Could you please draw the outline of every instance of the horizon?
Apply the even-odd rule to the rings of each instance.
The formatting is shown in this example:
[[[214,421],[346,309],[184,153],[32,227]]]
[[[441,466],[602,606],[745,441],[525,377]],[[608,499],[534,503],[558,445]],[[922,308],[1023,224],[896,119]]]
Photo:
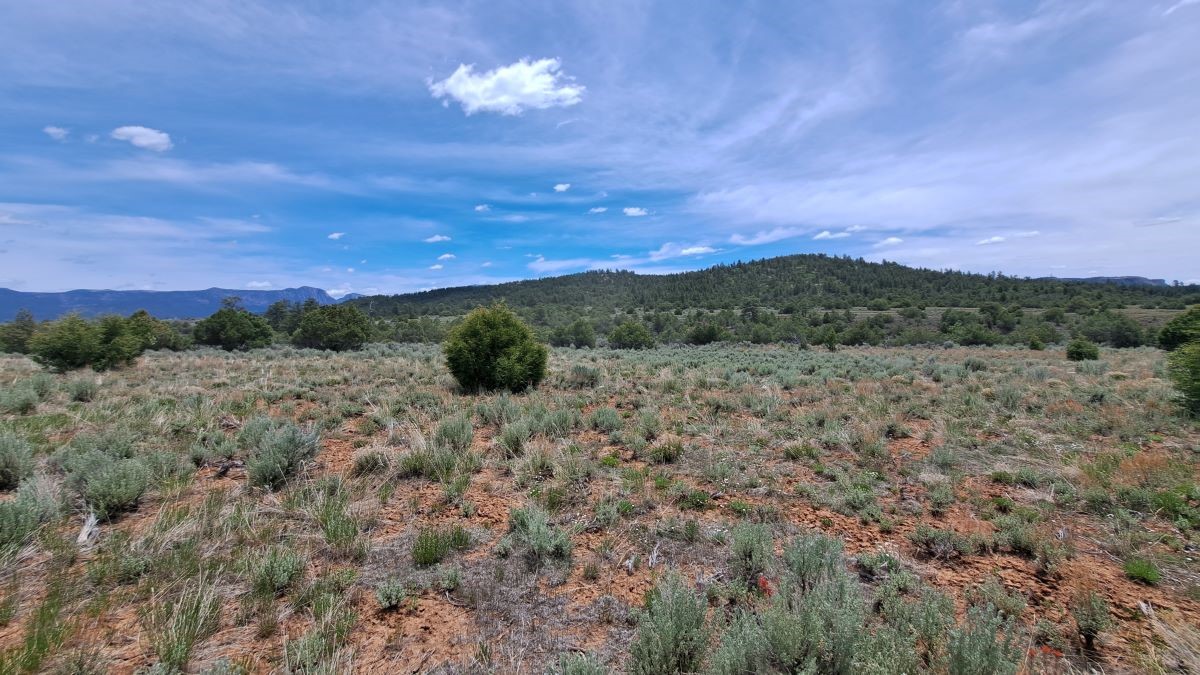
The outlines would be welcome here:
[[[338,296],[405,293],[544,278],[602,268],[664,275],[784,255],[822,253],[929,269],[1036,278],[1141,277],[1200,284],[1194,251],[1200,250],[1200,126],[1200,74],[1186,64],[1200,61],[1200,0],[1066,2],[1062,0],[967,3],[949,0],[919,7],[827,2],[809,7],[691,8],[656,2],[610,4],[601,9],[552,3],[443,3],[409,7],[363,1],[331,8],[274,2],[162,4],[92,1],[0,7],[0,110],[0,286],[27,293],[78,290],[274,290],[310,286]]]
[[[585,273],[618,273],[622,272],[643,276],[662,276],[704,271],[722,265],[750,264],[783,256],[775,256],[771,258],[757,258],[716,263],[693,269],[658,272],[648,272],[618,268],[609,269],[599,268],[575,272],[568,272],[484,283],[444,286],[393,293],[360,293],[352,291],[342,292],[309,285],[302,285],[274,288],[246,288],[211,286],[202,288],[139,289],[91,288],[72,288],[59,291],[21,290],[4,287],[0,289],[30,294],[58,294],[76,292],[139,292],[162,293],[190,293],[216,290],[243,292],[279,292],[309,289],[318,290],[337,300],[351,295],[365,297],[373,295],[402,295],[505,284],[546,280]],[[913,269],[936,272],[972,274],[982,276],[997,275],[1005,278],[1030,281],[1050,280],[1087,282],[1096,279],[1144,279],[1150,281],[1162,281],[1170,285],[1175,280],[1139,275],[1105,275],[1101,277],[1086,277],[1026,276],[1010,275],[998,270],[990,272],[976,272],[948,269],[938,270],[905,265]],[[881,264],[903,264],[884,259],[866,261]],[[1179,282],[1186,286],[1199,285],[1194,282]]]

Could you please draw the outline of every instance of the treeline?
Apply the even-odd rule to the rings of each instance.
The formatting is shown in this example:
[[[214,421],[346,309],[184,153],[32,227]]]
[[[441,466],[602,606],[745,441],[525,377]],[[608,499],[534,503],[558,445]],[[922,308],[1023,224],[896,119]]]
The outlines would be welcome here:
[[[737,311],[748,305],[793,315],[815,310],[841,310],[859,307],[878,310],[912,307],[951,307],[978,308],[990,304],[1031,308],[1060,308],[1067,313],[1084,313],[1130,306],[1176,310],[1200,302],[1200,286],[1158,286],[1035,279],[911,268],[891,262],[876,263],[847,257],[805,254],[718,266],[698,271],[667,275],[640,275],[624,271],[601,271],[486,286],[459,287],[392,296],[370,296],[349,301],[374,317],[413,319],[435,316],[460,317],[475,307],[501,301],[539,325],[562,326],[583,315],[604,316],[632,307],[651,314],[699,309]]]
[[[73,313],[52,321],[37,322],[29,311],[20,311],[12,322],[0,325],[0,352],[27,354],[37,362],[53,370],[64,371],[87,367],[102,371],[129,364],[144,352],[152,350],[183,350],[195,345],[213,346],[232,351],[263,347],[276,343],[289,343],[302,347],[337,350],[356,349],[371,341],[385,339],[366,315],[355,307],[343,305],[319,305],[315,300],[293,305],[283,301],[267,315],[257,315],[241,307],[237,298],[227,298],[222,308],[207,318],[194,322],[159,320],[142,309],[126,317],[111,315],[90,320]]]

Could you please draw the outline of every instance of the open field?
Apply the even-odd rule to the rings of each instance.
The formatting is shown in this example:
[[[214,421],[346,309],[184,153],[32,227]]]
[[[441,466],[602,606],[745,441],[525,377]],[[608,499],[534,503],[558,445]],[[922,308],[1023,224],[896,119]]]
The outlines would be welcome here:
[[[1157,349],[1103,350],[1099,362],[1068,363],[1061,350],[852,348],[835,351],[725,345],[639,351],[555,350],[543,386],[523,395],[461,395],[435,347],[377,345],[347,354],[280,348],[232,354],[214,351],[152,352],[124,371],[49,376],[22,356],[0,359],[0,468],[21,466],[19,446],[29,445],[33,465],[13,470],[21,485],[0,488],[0,671],[133,672],[165,660],[186,671],[543,672],[565,654],[589,654],[614,671],[654,672],[653,615],[641,611],[659,580],[669,580],[655,598],[695,592],[705,608],[694,636],[696,664],[715,673],[783,668],[780,653],[750,655],[785,623],[796,660],[825,672],[888,671],[882,664],[957,673],[993,658],[1029,672],[1155,672],[1197,668],[1200,613],[1199,427],[1179,414]],[[1078,627],[1100,603],[1109,607],[1092,649],[1083,648]],[[569,672],[592,672],[577,655]]]

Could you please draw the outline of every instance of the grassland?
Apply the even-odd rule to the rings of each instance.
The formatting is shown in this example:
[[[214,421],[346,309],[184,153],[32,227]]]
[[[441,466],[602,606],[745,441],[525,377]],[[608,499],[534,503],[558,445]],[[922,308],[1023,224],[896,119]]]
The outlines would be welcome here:
[[[555,350],[543,387],[524,395],[459,394],[435,347],[377,346],[347,355],[282,348],[235,354],[207,351],[151,353],[121,372],[51,376],[22,357],[0,357],[0,672],[426,672],[748,672],[810,668],[820,672],[999,672],[1196,671],[1200,597],[1199,427],[1179,414],[1158,350],[1103,350],[1100,362],[1070,363],[1059,350],[914,348],[819,350],[724,345],[643,351]]]

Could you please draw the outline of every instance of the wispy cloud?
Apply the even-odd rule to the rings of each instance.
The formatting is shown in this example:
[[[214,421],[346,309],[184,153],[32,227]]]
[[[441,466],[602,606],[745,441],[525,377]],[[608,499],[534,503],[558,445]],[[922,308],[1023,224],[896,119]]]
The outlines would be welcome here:
[[[604,213],[609,209],[606,207],[601,207],[593,207],[588,210],[588,214],[600,214]]]
[[[640,207],[626,207],[622,209],[625,216],[632,217],[640,217],[648,215],[648,211],[644,208]]]
[[[824,230],[814,235],[813,240],[826,240],[846,238],[851,236],[851,233],[847,231],[843,231],[834,233],[828,230]]]
[[[346,232],[334,232],[327,235],[327,238],[333,240],[339,240],[345,236]]]
[[[426,243],[435,243],[451,241],[451,237],[445,235],[439,234],[435,234],[422,240]]]
[[[803,234],[803,230],[799,228],[787,227],[778,227],[770,230],[760,231],[752,235],[732,234],[729,241],[734,244],[751,246],[771,243],[799,236]]]
[[[65,141],[71,132],[68,129],[61,127],[51,125],[43,127],[43,132],[52,139],[56,141]]]

